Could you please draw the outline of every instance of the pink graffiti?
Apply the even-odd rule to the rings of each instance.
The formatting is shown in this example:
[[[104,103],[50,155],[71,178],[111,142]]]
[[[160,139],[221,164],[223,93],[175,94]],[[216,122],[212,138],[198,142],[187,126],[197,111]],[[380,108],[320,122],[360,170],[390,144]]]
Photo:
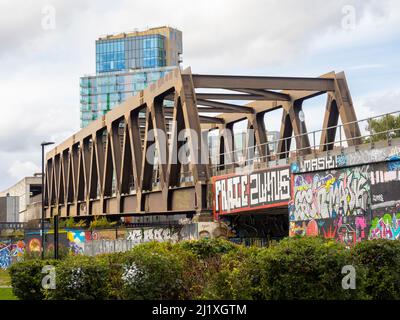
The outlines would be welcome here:
[[[389,214],[385,214],[383,218],[380,218],[375,228],[371,228],[369,238],[372,239],[389,239],[394,240],[399,238],[400,234],[400,219],[395,219],[397,218],[393,215],[391,219]],[[385,224],[385,216],[387,221]]]
[[[356,217],[355,221],[356,229],[360,229],[361,231],[361,239],[364,239],[365,237],[365,229],[367,226],[366,220],[365,217]]]

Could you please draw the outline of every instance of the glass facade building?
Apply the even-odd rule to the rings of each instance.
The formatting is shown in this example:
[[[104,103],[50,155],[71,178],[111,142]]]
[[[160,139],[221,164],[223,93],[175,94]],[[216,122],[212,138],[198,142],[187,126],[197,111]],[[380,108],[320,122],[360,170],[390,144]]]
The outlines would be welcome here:
[[[80,80],[81,96],[80,106],[81,120],[81,127],[86,127],[90,122],[100,118],[117,105],[125,101],[128,97],[136,95],[140,91],[144,89],[151,83],[161,78],[168,72],[177,67],[162,67],[164,68],[145,69],[127,72],[100,74],[95,76],[82,77]]]
[[[121,39],[100,40],[96,41],[96,73],[121,71],[131,69],[153,68],[166,66],[165,37],[160,35],[155,34],[155,35],[128,37]]]
[[[80,77],[80,112],[81,128],[85,127],[91,122],[104,115],[115,106],[123,102],[129,97],[134,95],[162,77],[168,72],[179,66],[182,49],[182,31],[168,27],[162,27],[145,30],[105,36],[96,40],[96,75]]]

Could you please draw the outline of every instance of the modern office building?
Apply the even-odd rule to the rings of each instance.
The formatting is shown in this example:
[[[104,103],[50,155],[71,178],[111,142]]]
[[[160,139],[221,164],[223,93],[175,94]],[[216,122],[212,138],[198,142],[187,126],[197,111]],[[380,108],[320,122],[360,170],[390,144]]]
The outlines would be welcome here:
[[[81,127],[85,127],[92,121],[102,116],[114,107],[145,88],[151,83],[159,79],[172,69],[179,67],[182,51],[182,32],[176,29],[168,27],[161,27],[145,30],[104,36],[96,40],[96,75],[81,77],[80,82]]]

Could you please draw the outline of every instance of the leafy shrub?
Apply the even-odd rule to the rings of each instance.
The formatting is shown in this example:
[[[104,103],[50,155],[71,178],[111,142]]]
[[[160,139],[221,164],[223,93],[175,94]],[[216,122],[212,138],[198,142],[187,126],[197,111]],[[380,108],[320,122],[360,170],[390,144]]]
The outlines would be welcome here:
[[[359,243],[350,250],[333,240],[326,240],[314,237],[302,237],[285,239],[266,248],[246,247],[233,244],[223,240],[211,240],[189,241],[176,244],[153,242],[139,245],[127,252],[99,255],[95,257],[71,256],[62,261],[46,260],[27,260],[13,265],[10,269],[11,280],[15,296],[21,299],[161,299],[228,299],[352,299],[356,298],[393,299],[400,299],[400,241],[376,240]],[[41,287],[42,267],[49,264],[56,265],[56,289],[44,291]],[[353,265],[356,269],[356,290],[343,290],[342,285],[343,275],[342,268],[346,265]]]
[[[69,229],[74,228],[84,228],[86,227],[86,223],[85,220],[82,219],[82,220],[75,221],[74,217],[70,217],[65,219],[60,219],[59,224],[59,228],[65,228]],[[51,222],[51,226],[54,226],[54,222],[52,220]]]
[[[116,225],[118,223],[115,221],[111,222],[105,217],[101,217],[95,216],[95,217],[90,223],[89,229],[92,230],[93,230],[97,228],[101,228],[112,227]]]
[[[205,294],[205,292],[213,289],[207,289],[213,287],[216,275],[220,273],[222,258],[225,254],[238,251],[239,246],[223,239],[199,239],[201,240],[184,241],[177,244],[176,246],[186,252],[186,255],[191,254],[192,258],[187,260],[188,267],[184,269],[184,295],[186,299],[205,299],[211,294]]]
[[[14,295],[23,300],[40,300],[44,298],[44,291],[42,288],[42,279],[46,275],[42,273],[43,266],[50,265],[56,266],[59,262],[55,260],[36,260],[28,260],[20,262],[13,264],[9,270],[11,279],[11,283],[13,290]]]
[[[113,253],[101,254],[96,257],[96,261],[101,263],[107,265],[108,271],[107,275],[109,276],[107,280],[108,284],[108,299],[120,300],[123,299],[122,293],[124,284],[122,276],[124,271],[123,267],[126,263],[125,262],[126,253],[118,252],[120,253]]]
[[[206,286],[202,298],[217,300],[221,299],[226,300],[248,300],[257,299],[260,294],[260,269],[258,256],[262,249],[255,247],[249,247],[240,246],[238,250],[233,250],[222,256],[222,259],[219,271],[214,273],[211,277]]]
[[[139,300],[146,299],[154,300],[177,299],[181,297],[184,282],[183,277],[183,273],[188,253],[169,243],[165,243],[150,242],[135,247],[124,255],[122,276],[123,284],[122,295],[124,299],[130,299]]]
[[[102,300],[108,298],[108,278],[109,268],[105,263],[92,257],[80,256],[73,256],[61,261],[56,268],[56,289],[46,291],[46,299],[67,300]]]
[[[341,272],[343,267],[349,264],[349,254],[347,249],[339,243],[333,240],[326,240],[314,237],[302,237],[300,238],[287,238],[272,246],[262,251],[259,256],[260,276],[260,290],[262,299],[346,299],[355,297],[361,292],[356,290],[344,290],[342,287],[342,280],[344,276]]]
[[[364,280],[365,292],[371,299],[382,299],[386,300],[395,299],[400,299],[400,241],[396,240],[392,241],[381,239],[360,242],[350,251],[355,265],[363,267],[366,273]]]
[[[217,255],[222,255],[229,252],[233,250],[237,250],[238,246],[229,241],[222,239],[199,239],[201,240],[184,241],[178,244],[184,249],[191,252],[203,259],[213,257]]]

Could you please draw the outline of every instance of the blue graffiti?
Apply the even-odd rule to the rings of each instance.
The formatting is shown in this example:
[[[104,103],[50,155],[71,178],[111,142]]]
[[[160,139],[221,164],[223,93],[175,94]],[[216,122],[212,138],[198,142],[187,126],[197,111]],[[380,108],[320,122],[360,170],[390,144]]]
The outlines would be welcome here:
[[[297,173],[301,170],[299,170],[299,166],[298,163],[294,162],[292,162],[290,168],[292,173]]]
[[[336,160],[337,166],[342,167],[347,165],[347,159],[346,155],[342,154],[340,154],[336,156]]]
[[[6,269],[11,265],[12,261],[11,253],[8,247],[3,247],[5,248],[0,249],[0,268],[5,269]]]
[[[387,159],[388,161],[387,165],[388,169],[388,171],[393,171],[400,170],[400,157],[398,156],[392,156]]]

